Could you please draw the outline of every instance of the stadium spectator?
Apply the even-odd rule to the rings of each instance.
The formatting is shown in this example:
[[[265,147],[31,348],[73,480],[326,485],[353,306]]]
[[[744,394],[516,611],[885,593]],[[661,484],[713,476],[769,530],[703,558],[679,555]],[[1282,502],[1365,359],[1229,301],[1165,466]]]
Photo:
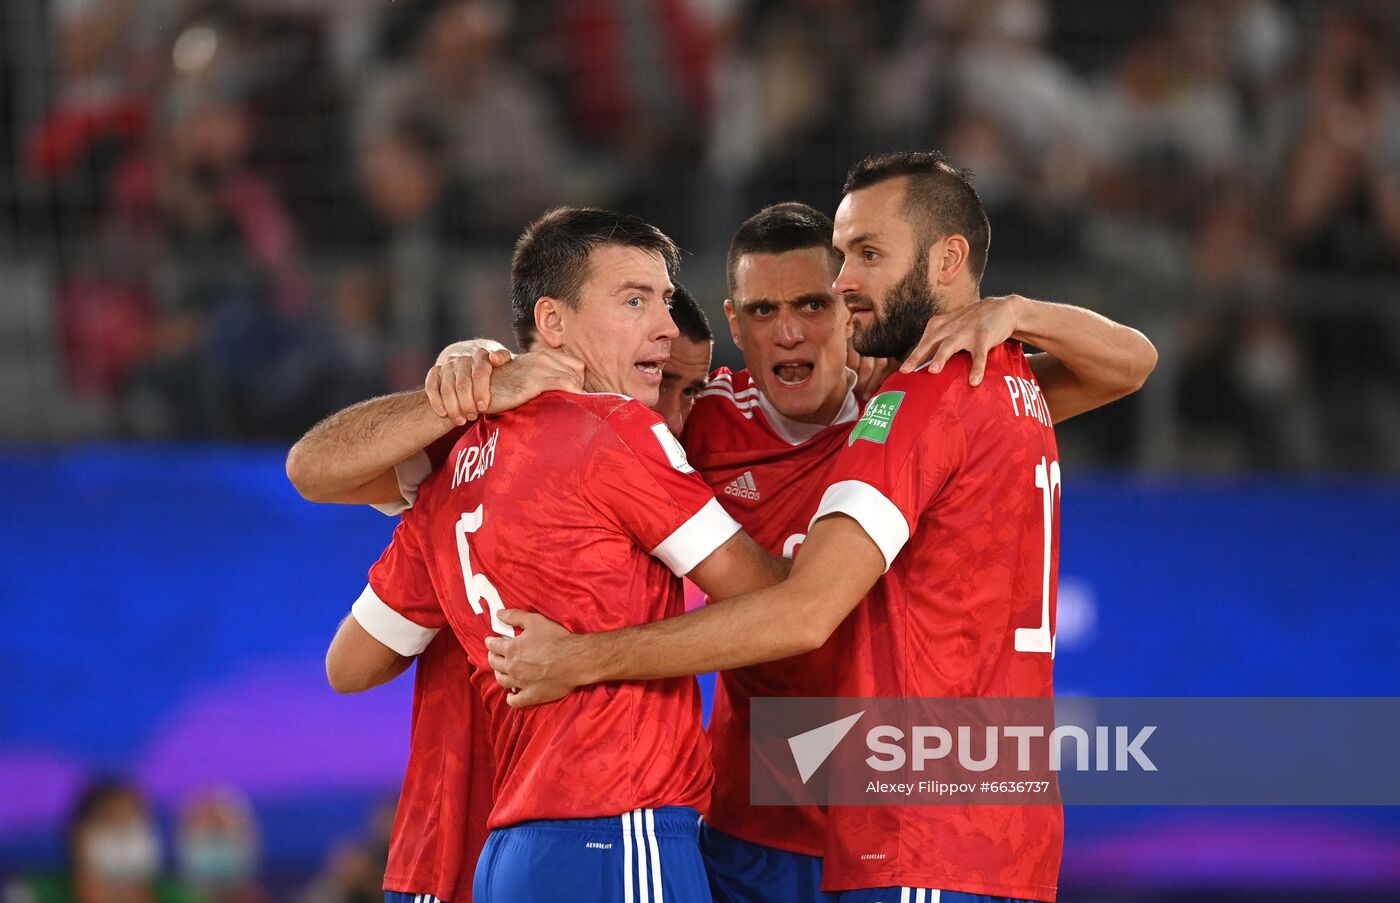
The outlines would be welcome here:
[[[631,211],[665,227],[684,247],[696,241],[693,218],[677,214],[678,201],[695,205],[698,167],[705,144],[712,81],[710,32],[692,0],[553,0],[536,13],[549,51],[547,57],[569,129],[592,176],[605,186],[609,205]]]
[[[1381,24],[1342,9],[1324,14],[1306,65],[1304,80],[1289,112],[1295,124],[1285,156],[1279,203],[1280,229],[1291,266],[1311,270],[1334,267],[1392,270],[1400,268],[1400,88],[1382,40]]]
[[[1216,181],[1234,176],[1245,148],[1241,104],[1228,79],[1228,66],[1218,45],[1196,39],[1193,6],[1184,6],[1130,44],[1108,76],[1097,83],[1091,93],[1091,112],[1084,135],[1093,164],[1092,188],[1094,209],[1086,239],[1094,256],[1146,273],[1182,272],[1189,264],[1188,232],[1194,215]]]
[[[271,903],[271,895],[259,884],[260,842],[253,812],[246,799],[235,791],[224,790],[207,793],[189,801],[179,815],[179,828],[176,840],[176,857],[180,878],[202,903]]]
[[[295,325],[309,300],[310,289],[300,270],[297,233],[274,189],[248,166],[251,123],[242,96],[242,74],[230,69],[207,81],[178,81],[169,88],[149,149],[133,153],[118,170],[112,204],[100,241],[101,258],[90,283],[78,283],[69,303],[80,313],[88,300],[80,290],[108,291],[134,300],[145,325],[140,358],[124,376],[132,430],[143,435],[181,435],[255,433],[274,424],[286,388],[267,395],[265,380],[296,351]],[[81,358],[86,350],[78,346],[69,352]]]
[[[162,846],[150,805],[140,790],[121,779],[102,779],[91,784],[78,799],[67,826],[68,864],[66,872],[17,881],[6,888],[5,903],[197,903],[187,890],[161,876]]]
[[[60,82],[52,109],[30,137],[27,152],[28,169],[34,174],[51,177],[98,175],[96,179],[79,178],[89,203],[96,197],[122,149],[139,139],[150,117],[149,92],[162,69],[159,53],[163,47],[162,28],[182,14],[186,0],[66,0],[53,5]]]
[[[448,200],[448,171],[446,137],[434,119],[405,115],[368,140],[360,150],[358,166],[361,185],[378,225],[386,231],[386,248],[370,253],[375,272],[388,287],[388,314],[382,323],[397,371],[416,375],[427,368],[426,349],[445,343],[436,340],[449,332],[446,274],[446,235],[455,205]]]
[[[1318,396],[1336,401],[1322,406],[1322,428],[1317,431],[1330,460],[1345,467],[1373,467],[1400,459],[1400,400],[1385,388],[1400,380],[1400,328],[1391,314],[1393,296],[1385,280],[1400,271],[1400,86],[1386,48],[1396,20],[1384,18],[1381,7],[1328,8],[1319,15],[1297,82],[1270,112],[1279,175],[1271,218],[1284,262],[1297,275],[1308,301],[1342,275],[1351,277],[1343,311],[1324,310],[1302,330],[1304,357]]]
[[[408,60],[380,74],[365,95],[360,124],[361,135],[372,144],[381,133],[397,131],[404,117],[430,124],[442,134],[442,157],[447,178],[461,187],[472,213],[462,221],[465,238],[508,246],[522,222],[558,199],[567,156],[560,139],[561,130],[542,90],[505,52],[512,6],[493,0],[454,0],[440,5],[427,22]]]

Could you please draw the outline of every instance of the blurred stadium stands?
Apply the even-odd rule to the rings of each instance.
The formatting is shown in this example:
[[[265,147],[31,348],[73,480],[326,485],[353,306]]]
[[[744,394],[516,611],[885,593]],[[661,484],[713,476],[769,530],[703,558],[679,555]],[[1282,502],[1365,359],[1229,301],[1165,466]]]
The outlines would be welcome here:
[[[1147,330],[1164,354],[1144,396],[1095,421],[1075,453],[1082,463],[1167,470],[1395,471],[1400,460],[1400,92],[1396,5],[1388,3],[1196,0],[1119,3],[1084,0],[539,0],[523,5],[490,0],[7,0],[0,18],[0,346],[0,437],[36,440],[106,437],[291,438],[319,415],[378,390],[415,384],[436,348],[471,333],[509,334],[501,311],[508,246],[524,222],[551,203],[598,203],[651,216],[690,251],[684,275],[714,313],[725,294],[719,258],[736,223],[763,203],[794,197],[833,209],[845,167],[864,152],[898,146],[937,146],[974,171],[994,225],[988,288],[1085,303]]]
[[[1083,304],[1147,332],[1162,358],[1143,393],[1059,430],[1067,475],[1107,469],[1129,477],[1066,477],[1060,688],[1104,695],[1400,695],[1395,586],[1400,499],[1400,4],[1375,0],[6,0],[0,3],[0,443],[0,471],[12,489],[0,538],[0,592],[7,601],[0,700],[0,876],[59,863],[63,814],[86,778],[111,771],[133,776],[165,812],[214,785],[241,787],[262,824],[263,866],[275,890],[331,903],[336,880],[373,882],[374,806],[397,789],[408,721],[407,682],[355,699],[333,699],[320,672],[324,645],[390,530],[379,514],[303,504],[281,476],[278,450],[322,415],[379,391],[416,386],[440,346],[467,335],[509,336],[504,304],[509,246],[524,222],[554,203],[613,205],[654,219],[687,249],[683,278],[715,317],[724,296],[723,254],[734,226],[762,204],[797,198],[832,211],[846,166],[870,150],[933,145],[972,169],[994,224],[986,289]],[[1070,811],[1063,900],[1397,898],[1400,824],[1389,811]],[[738,360],[722,338],[716,362]]]

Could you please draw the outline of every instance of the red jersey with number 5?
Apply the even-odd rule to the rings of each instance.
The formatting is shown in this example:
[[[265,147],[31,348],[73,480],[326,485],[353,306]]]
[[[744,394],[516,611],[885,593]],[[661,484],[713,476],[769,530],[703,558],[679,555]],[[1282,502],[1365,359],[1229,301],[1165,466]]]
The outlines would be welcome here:
[[[539,612],[574,632],[598,632],[654,621],[684,612],[681,577],[739,530],[692,468],[658,416],[639,402],[617,395],[580,395],[551,392],[511,412],[478,420],[460,439],[445,465],[421,486],[415,506],[405,513],[393,541],[370,573],[369,587],[353,609],[356,619],[387,646],[411,648],[425,633],[450,625],[474,666],[472,680],[484,703],[497,768],[491,828],[528,820],[605,817],[640,808],[705,805],[712,779],[708,746],[702,730],[698,686],[693,678],[597,685],[579,690],[559,701],[523,710],[511,709],[487,662],[484,638],[514,631],[495,617],[505,607]]]
[[[1007,342],[990,352],[982,386],[968,386],[969,357],[956,355],[938,375],[924,370],[891,376],[866,406],[831,471],[829,483],[813,521],[837,513],[854,518],[882,551],[888,569],[849,620],[843,636],[858,667],[846,668],[842,695],[886,697],[1051,697],[1060,484],[1056,445],[1048,408],[1018,342]],[[1054,900],[1063,838],[1060,806],[913,806],[830,807],[824,882],[825,890],[904,886],[1036,900]]]
[[[851,388],[832,425],[825,426],[795,422],[785,417],[762,396],[746,369],[736,373],[723,368],[716,371],[691,412],[681,439],[689,457],[729,513],[771,554],[792,557],[803,539],[814,507],[827,483],[828,472],[860,410]],[[840,667],[834,635],[822,648],[800,656],[718,674],[709,732],[716,774],[715,788],[705,820],[716,829],[749,842],[810,856],[822,856],[826,838],[826,815],[817,806],[754,806],[750,804],[751,764],[749,736],[750,698],[757,697],[832,695],[835,675]]]

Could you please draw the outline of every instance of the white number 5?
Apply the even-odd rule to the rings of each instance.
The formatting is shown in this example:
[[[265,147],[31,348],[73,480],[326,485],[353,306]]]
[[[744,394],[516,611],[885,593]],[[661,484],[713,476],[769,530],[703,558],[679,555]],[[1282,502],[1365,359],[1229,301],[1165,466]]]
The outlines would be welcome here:
[[[491,627],[497,633],[504,636],[516,636],[514,628],[501,622],[498,614],[505,606],[496,588],[484,574],[473,574],[467,535],[476,533],[484,523],[483,506],[479,505],[474,511],[462,514],[457,524],[456,540],[462,568],[467,599],[474,612],[479,615],[484,613],[481,601],[485,600],[490,612]]]
[[[1052,563],[1052,537],[1054,505],[1061,488],[1061,475],[1058,461],[1048,461],[1043,457],[1035,468],[1035,485],[1041,492],[1044,530],[1042,600],[1040,627],[1033,628],[1019,628],[1015,630],[1014,645],[1016,652],[1047,653],[1054,657],[1055,639],[1050,626],[1050,582]]]

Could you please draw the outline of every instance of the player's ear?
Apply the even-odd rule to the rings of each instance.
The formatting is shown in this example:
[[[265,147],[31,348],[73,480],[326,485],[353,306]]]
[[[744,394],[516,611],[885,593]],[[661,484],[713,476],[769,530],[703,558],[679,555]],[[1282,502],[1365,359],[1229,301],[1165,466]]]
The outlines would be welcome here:
[[[561,348],[564,343],[565,332],[562,301],[545,295],[537,300],[534,311],[535,327],[541,343],[551,348]]]
[[[724,304],[724,311],[731,333],[732,340],[737,348],[741,351],[743,350],[737,320],[734,309],[734,305],[731,299],[725,299]]]
[[[967,269],[970,252],[970,246],[966,238],[959,234],[952,234],[933,244],[928,251],[928,267],[931,278],[936,285],[945,286],[952,284]]]

